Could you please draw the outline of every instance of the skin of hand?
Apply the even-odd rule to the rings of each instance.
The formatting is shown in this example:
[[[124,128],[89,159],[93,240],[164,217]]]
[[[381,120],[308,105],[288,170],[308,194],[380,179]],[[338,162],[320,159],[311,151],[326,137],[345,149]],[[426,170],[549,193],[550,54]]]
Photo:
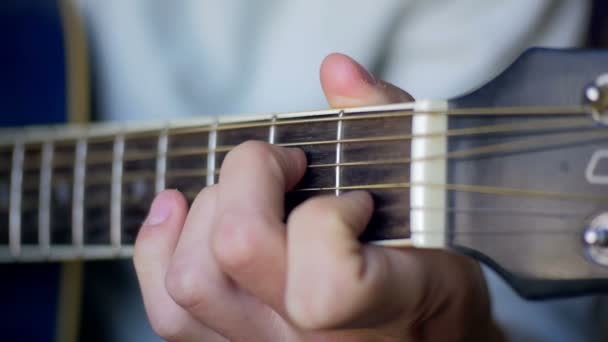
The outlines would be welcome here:
[[[231,151],[223,163],[218,184],[201,190],[189,210],[182,193],[169,189],[157,195],[136,240],[134,261],[148,316],[155,333],[170,341],[498,341],[504,338],[492,319],[487,288],[481,271],[477,263],[465,257],[438,250],[392,249],[363,244],[356,239],[366,226],[373,210],[373,200],[367,192],[350,192],[340,196],[320,196],[305,201],[285,218],[284,196],[304,174],[307,160],[301,150],[278,147],[259,142],[245,142]],[[347,107],[412,101],[407,93],[390,84],[376,80],[361,66],[347,56],[333,53],[324,60],[320,71],[321,84],[331,107]]]

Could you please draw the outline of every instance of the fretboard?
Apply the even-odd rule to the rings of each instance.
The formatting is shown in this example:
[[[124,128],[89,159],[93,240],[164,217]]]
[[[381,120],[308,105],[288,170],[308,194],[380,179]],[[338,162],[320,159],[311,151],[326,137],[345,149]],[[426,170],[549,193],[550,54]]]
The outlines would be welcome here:
[[[409,237],[409,200],[411,125],[413,104],[273,115],[236,119],[230,118],[162,125],[138,124],[95,125],[84,127],[40,127],[5,131],[0,141],[0,260],[62,260],[76,258],[99,258],[129,256],[139,228],[156,193],[165,189],[178,189],[191,201],[202,188],[218,182],[219,171],[226,155],[233,147],[247,140],[259,140],[281,146],[298,147],[306,152],[309,166],[306,175],[295,190],[287,195],[288,210],[311,196],[330,193],[336,195],[354,189],[367,189],[373,193],[376,209],[370,228],[362,237],[368,241]]]

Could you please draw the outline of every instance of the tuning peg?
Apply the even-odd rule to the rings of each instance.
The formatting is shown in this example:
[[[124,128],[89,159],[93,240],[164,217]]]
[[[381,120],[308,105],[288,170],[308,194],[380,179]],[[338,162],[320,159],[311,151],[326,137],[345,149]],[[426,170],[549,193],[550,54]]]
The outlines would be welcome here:
[[[601,265],[608,266],[608,213],[604,212],[594,217],[590,222],[588,226],[583,233],[583,241],[586,246],[586,249],[590,258],[597,263]]]
[[[604,125],[608,125],[608,74],[603,74],[595,79],[595,81],[587,85],[584,90],[584,103],[589,109],[594,120]]]
[[[608,247],[608,231],[606,228],[590,227],[585,231],[584,236],[584,240],[586,244],[594,246],[603,247]]]

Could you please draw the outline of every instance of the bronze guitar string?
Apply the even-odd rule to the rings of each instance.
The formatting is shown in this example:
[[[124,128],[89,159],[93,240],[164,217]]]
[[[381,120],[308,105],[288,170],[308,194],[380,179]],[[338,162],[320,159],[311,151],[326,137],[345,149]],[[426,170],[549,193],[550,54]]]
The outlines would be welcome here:
[[[473,135],[503,133],[518,133],[538,130],[561,129],[592,128],[589,124],[589,120],[581,119],[569,119],[565,120],[552,120],[552,122],[540,121],[522,124],[500,124],[470,128],[450,129],[443,133],[419,134],[410,134],[354,138],[349,138],[329,140],[317,140],[274,144],[283,147],[295,147],[332,144],[367,143],[373,143],[397,141],[409,141],[416,138],[459,137]],[[204,155],[211,152],[220,153],[228,152],[236,146],[220,146],[212,150],[205,147],[195,148],[178,148],[166,153],[165,157],[175,157],[195,155]],[[154,159],[159,157],[158,150],[125,153],[123,162]],[[100,151],[87,154],[87,166],[113,163],[113,157]],[[73,159],[59,156],[54,156],[53,167],[73,166]],[[25,171],[36,170],[40,167],[39,161],[28,163],[24,169]],[[7,171],[9,166],[2,165],[0,170]]]

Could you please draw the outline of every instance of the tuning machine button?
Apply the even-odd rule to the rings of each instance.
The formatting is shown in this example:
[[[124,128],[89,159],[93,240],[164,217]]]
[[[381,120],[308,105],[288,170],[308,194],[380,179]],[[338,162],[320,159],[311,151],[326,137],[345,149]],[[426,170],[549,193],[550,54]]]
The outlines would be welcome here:
[[[588,108],[593,119],[597,122],[603,125],[608,125],[608,74],[602,74],[584,88],[583,101]]]
[[[608,267],[608,212],[604,212],[594,217],[590,222],[588,226],[583,233],[583,241],[586,246],[589,256],[597,263]]]

